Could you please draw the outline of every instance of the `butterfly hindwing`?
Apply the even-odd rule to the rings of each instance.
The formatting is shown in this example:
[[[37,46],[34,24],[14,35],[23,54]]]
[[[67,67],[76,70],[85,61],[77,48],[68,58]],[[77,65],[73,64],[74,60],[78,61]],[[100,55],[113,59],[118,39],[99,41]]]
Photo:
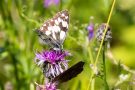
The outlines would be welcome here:
[[[67,10],[63,10],[65,11],[58,12],[53,18],[48,20],[42,25],[38,31],[39,36],[43,41],[45,43],[54,48],[60,48],[64,41],[66,36],[66,33],[68,29],[69,19],[69,15]]]
[[[84,62],[81,61],[79,62],[73,66],[71,67],[70,68],[59,75],[55,77],[52,81],[53,82],[65,82],[75,77],[83,71]]]

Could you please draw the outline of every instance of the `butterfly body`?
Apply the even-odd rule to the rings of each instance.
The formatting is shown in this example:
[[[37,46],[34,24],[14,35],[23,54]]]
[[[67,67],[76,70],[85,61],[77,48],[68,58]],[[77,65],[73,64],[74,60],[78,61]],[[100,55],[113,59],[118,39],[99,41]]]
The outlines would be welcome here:
[[[65,39],[67,30],[68,30],[69,19],[69,15],[67,10],[63,10],[63,11],[57,13],[53,18],[46,21],[40,28],[40,29],[37,30],[37,32],[40,38],[43,42],[44,43],[50,46],[51,48],[56,49],[62,49],[62,45]]]

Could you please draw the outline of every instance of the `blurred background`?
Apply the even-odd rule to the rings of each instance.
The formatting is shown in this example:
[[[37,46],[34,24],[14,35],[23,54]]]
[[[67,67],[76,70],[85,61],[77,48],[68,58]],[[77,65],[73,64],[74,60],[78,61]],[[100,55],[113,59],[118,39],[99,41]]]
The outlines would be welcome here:
[[[43,84],[43,76],[40,68],[35,65],[34,60],[36,50],[40,51],[49,48],[46,46],[39,43],[37,34],[35,33],[35,29],[39,28],[43,23],[47,19],[52,17],[59,11],[67,9],[70,14],[70,22],[68,34],[66,39],[64,43],[64,48],[72,53],[72,56],[66,59],[71,60],[69,64],[70,66],[81,60],[86,62],[83,72],[75,78],[67,82],[60,85],[61,90],[87,90],[88,85],[91,71],[89,65],[91,62],[90,58],[92,57],[88,55],[88,44],[94,43],[92,41],[88,41],[88,33],[86,29],[90,22],[90,16],[94,17],[93,22],[96,25],[106,22],[109,14],[112,3],[112,0],[60,0],[62,1],[56,0],[1,0],[0,3],[0,90],[35,90],[35,86],[34,82],[38,83]],[[131,69],[135,69],[135,5],[134,0],[116,0],[115,6],[110,22],[110,26],[112,31],[111,52],[116,60],[117,61],[122,63],[127,66]],[[122,70],[120,73],[116,66],[108,58],[107,63],[107,78],[110,88],[114,88],[115,84],[119,78],[119,74],[123,74],[132,75],[128,71]],[[135,90],[135,88],[127,89],[129,87],[130,79],[133,80],[133,78],[130,78],[118,86],[122,90]],[[104,90],[102,80],[96,77],[95,86],[95,90]],[[94,50],[97,46],[91,44],[91,51],[93,54],[94,60],[95,58],[94,54],[96,54]],[[50,2],[52,3],[47,3]]]

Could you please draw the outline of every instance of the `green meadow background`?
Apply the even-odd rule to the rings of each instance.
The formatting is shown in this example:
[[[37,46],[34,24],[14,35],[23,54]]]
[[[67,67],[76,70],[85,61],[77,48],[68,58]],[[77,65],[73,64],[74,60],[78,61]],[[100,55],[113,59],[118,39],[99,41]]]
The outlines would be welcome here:
[[[39,43],[38,37],[36,33],[35,34],[35,29],[39,28],[43,23],[47,19],[52,17],[59,11],[67,9],[70,15],[70,23],[68,32],[67,37],[64,43],[64,49],[72,53],[72,56],[66,59],[70,60],[69,65],[70,66],[81,60],[85,62],[84,71],[75,78],[67,82],[60,84],[59,88],[62,90],[87,90],[92,69],[89,66],[91,62],[90,58],[93,57],[94,61],[95,60],[97,52],[94,50],[99,47],[99,45],[95,45],[93,41],[88,42],[88,33],[86,28],[90,21],[90,17],[93,16],[94,18],[93,23],[96,25],[107,22],[107,20],[112,4],[112,0],[62,0],[59,4],[55,6],[51,6],[47,8],[44,7],[44,0],[0,0],[0,90],[5,90],[6,86],[14,88],[11,90],[35,90],[35,86],[34,81],[40,84],[44,84],[44,78],[41,71],[39,67],[35,65],[34,61],[35,53],[36,51],[40,51],[48,49],[48,47]],[[112,33],[112,38],[110,50],[113,55],[113,60],[115,59],[116,61],[128,66],[132,71],[135,67],[135,5],[134,0],[116,0],[116,2],[110,22]],[[112,58],[108,56],[106,61],[107,67],[107,80],[111,90],[115,86],[120,74],[125,74],[132,75],[128,71],[124,70],[119,71],[119,69],[111,60]],[[121,89],[119,90],[135,90],[134,85],[129,89],[130,85],[130,80],[133,80],[133,78],[129,78],[117,87]],[[103,82],[98,76],[95,80],[95,90],[104,90]],[[89,55],[89,46],[90,46],[93,56]],[[99,58],[99,62],[101,62],[101,58]]]

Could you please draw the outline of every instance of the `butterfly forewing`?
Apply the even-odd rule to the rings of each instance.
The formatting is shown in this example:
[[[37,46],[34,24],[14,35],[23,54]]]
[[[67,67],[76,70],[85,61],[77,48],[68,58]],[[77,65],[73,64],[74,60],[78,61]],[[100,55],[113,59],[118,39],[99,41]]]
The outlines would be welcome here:
[[[53,18],[48,20],[42,25],[38,31],[39,36],[43,41],[45,43],[52,47],[56,48],[60,48],[63,43],[65,39],[67,30],[68,30],[69,20],[69,15],[67,10],[63,10],[65,11],[58,12]]]

